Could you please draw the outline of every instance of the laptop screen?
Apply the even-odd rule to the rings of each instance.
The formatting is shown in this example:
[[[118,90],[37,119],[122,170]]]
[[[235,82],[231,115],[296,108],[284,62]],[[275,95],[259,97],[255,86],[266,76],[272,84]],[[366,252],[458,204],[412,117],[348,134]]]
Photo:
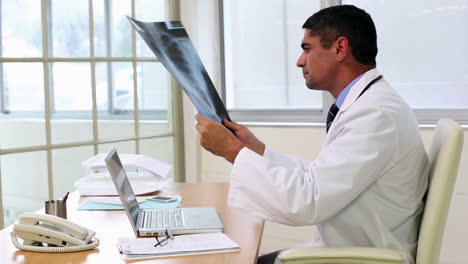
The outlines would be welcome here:
[[[139,206],[125,171],[123,167],[117,152],[115,149],[112,149],[108,155],[105,160],[107,165],[107,167],[119,194],[122,203],[132,223],[135,233],[137,232],[136,230],[137,218],[140,211],[141,210]]]

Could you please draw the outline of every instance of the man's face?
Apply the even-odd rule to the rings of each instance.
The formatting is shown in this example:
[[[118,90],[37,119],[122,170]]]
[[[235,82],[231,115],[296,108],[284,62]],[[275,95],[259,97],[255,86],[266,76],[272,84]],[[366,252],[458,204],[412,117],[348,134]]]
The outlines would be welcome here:
[[[298,67],[302,68],[303,76],[306,81],[306,85],[309,89],[320,90],[330,90],[330,85],[333,80],[336,68],[336,62],[335,57],[336,53],[334,48],[334,44],[328,49],[323,48],[320,42],[320,36],[311,36],[311,29],[305,29],[301,46],[303,51],[298,59],[297,64]]]

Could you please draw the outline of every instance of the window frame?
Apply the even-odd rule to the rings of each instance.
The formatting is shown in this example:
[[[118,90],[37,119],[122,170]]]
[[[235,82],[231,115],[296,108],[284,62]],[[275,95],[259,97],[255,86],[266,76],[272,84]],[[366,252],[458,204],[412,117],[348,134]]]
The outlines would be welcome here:
[[[261,125],[262,124],[283,126],[288,124],[294,126],[303,123],[319,123],[324,126],[329,107],[333,104],[334,98],[327,92],[322,92],[323,103],[321,109],[289,109],[285,108],[267,109],[257,109],[231,108],[227,109],[231,118],[237,121]],[[463,125],[468,125],[468,107],[461,109],[450,108],[440,109],[413,109],[419,125],[435,125],[440,118],[450,118],[458,122]],[[224,30],[224,0],[219,0],[219,28],[221,68],[221,98],[226,105],[226,72]],[[342,5],[341,0],[320,0],[320,9],[336,5]]]
[[[4,58],[2,55],[2,38],[0,38],[0,119],[35,118],[43,117],[45,111],[13,111],[8,108],[9,104],[9,98],[7,89],[3,84],[3,63],[26,62],[37,62],[48,68],[49,72],[49,80],[52,80],[51,64],[55,62],[84,62],[92,64],[98,62],[105,62],[107,67],[107,77],[108,91],[107,96],[108,108],[106,112],[102,111],[98,111],[99,115],[99,120],[131,120],[135,114],[135,110],[120,109],[115,107],[113,103],[114,100],[113,95],[115,89],[112,77],[112,62],[152,62],[161,63],[157,57],[139,57],[135,56],[123,57],[112,57],[111,15],[110,13],[111,5],[110,1],[104,0],[105,19],[106,57],[97,57],[91,53],[91,46],[90,49],[90,56],[86,57],[61,57],[49,56],[53,49],[52,44],[52,24],[47,22],[47,41],[45,39],[46,35],[42,32],[43,45],[47,43],[47,59],[43,49],[43,53],[41,57],[8,57]],[[54,90],[54,85],[49,85],[50,99],[50,109],[51,119],[74,119],[81,120],[86,119],[90,120],[93,111],[59,111],[55,110]],[[140,119],[147,120],[168,121],[168,110],[150,109],[152,110],[139,110],[140,114]],[[51,6],[51,0],[43,0],[46,4],[46,16],[45,21],[49,22],[52,21]],[[90,35],[90,41],[94,41],[94,30],[92,33],[90,29],[95,27],[89,23]],[[93,1],[88,1],[88,11],[93,9],[91,6]],[[2,32],[1,29],[1,20],[0,23],[0,37]],[[0,2],[0,13],[2,9],[2,5]],[[165,0],[168,5],[171,1]],[[132,6],[134,6],[134,0],[132,0]],[[91,11],[88,14],[91,18]]]
[[[6,94],[5,89],[3,83],[3,63],[0,63],[0,114],[3,113],[7,114],[9,112],[8,111],[5,106],[6,102]],[[2,50],[3,44],[3,39],[1,36],[3,35],[2,32],[1,21],[0,19],[0,59],[3,58],[3,48]],[[0,15],[2,12],[2,5],[0,1]]]
[[[49,47],[50,39],[49,28],[51,0],[41,0],[42,57],[27,58],[23,57],[14,57],[4,58],[0,52],[0,82],[3,75],[2,65],[6,62],[42,62],[43,70],[44,111],[18,111],[8,114],[12,117],[37,120],[35,117],[40,117],[45,127],[45,144],[0,149],[0,158],[5,155],[38,151],[45,151],[47,160],[48,197],[52,200],[54,196],[53,173],[53,150],[65,148],[71,148],[85,146],[93,146],[95,155],[98,154],[98,147],[105,144],[121,142],[133,142],[135,146],[135,153],[139,154],[142,140],[163,138],[173,138],[172,153],[174,164],[174,181],[185,181],[185,163],[183,150],[184,146],[182,114],[182,93],[176,82],[170,77],[168,84],[168,99],[170,103],[167,110],[138,110],[137,75],[137,62],[160,62],[157,58],[136,57],[136,42],[137,34],[133,27],[131,31],[132,49],[132,56],[123,58],[94,57],[94,31],[93,0],[88,0],[90,57],[67,58],[53,57],[49,56]],[[100,61],[128,61],[132,63],[133,81],[132,87],[134,94],[134,111],[118,111],[119,109],[112,109],[115,113],[106,112],[109,119],[124,120],[126,116],[134,122],[135,131],[133,136],[101,139],[98,134],[98,121],[104,120],[97,109],[96,96],[96,64]],[[52,108],[53,91],[50,87],[51,77],[50,64],[57,61],[64,62],[90,62],[92,97],[92,111],[67,111],[54,112]],[[75,141],[64,143],[53,143],[51,133],[53,119],[62,119],[63,117],[80,119],[85,114],[87,121],[92,122],[92,139],[83,141]],[[140,134],[140,122],[150,116],[152,121],[157,114],[167,117],[161,121],[155,123],[164,122],[170,123],[169,131],[159,132],[144,136]],[[180,20],[180,0],[166,0],[166,16],[168,20]],[[0,228],[3,228],[3,209],[1,180],[0,176]],[[131,0],[131,17],[136,17],[135,4],[136,0]],[[6,95],[2,81],[0,87],[0,95]],[[0,110],[4,109],[5,103],[0,99]],[[3,6],[0,1],[0,11]],[[0,48],[2,43],[0,38]]]

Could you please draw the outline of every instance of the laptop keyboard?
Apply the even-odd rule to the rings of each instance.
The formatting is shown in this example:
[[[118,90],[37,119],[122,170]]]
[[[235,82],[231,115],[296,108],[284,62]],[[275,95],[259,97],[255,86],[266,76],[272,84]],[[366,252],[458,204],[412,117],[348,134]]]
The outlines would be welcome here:
[[[147,228],[175,227],[179,227],[183,226],[182,213],[181,209],[163,209],[165,210],[160,210],[142,211],[143,216],[143,220],[142,227]]]

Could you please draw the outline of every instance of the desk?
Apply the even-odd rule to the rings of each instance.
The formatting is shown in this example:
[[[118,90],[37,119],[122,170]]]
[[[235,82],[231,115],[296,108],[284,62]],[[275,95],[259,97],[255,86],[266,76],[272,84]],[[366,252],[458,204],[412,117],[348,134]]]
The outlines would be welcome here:
[[[192,263],[215,264],[227,263],[231,264],[238,263],[255,263],[263,230],[264,221],[248,215],[237,209],[226,207],[227,196],[229,188],[229,183],[177,183],[175,192],[184,196],[182,207],[211,206],[216,207],[224,225],[224,231],[229,237],[240,245],[242,251],[238,252],[177,257],[159,259],[123,261],[120,257],[116,245],[116,237],[134,237],[131,225],[124,211],[76,211],[77,205],[88,198],[80,197],[77,192],[72,193],[67,203],[68,219],[93,230],[97,232],[96,236],[100,239],[100,246],[94,250],[81,252],[56,254],[19,251],[12,245],[10,237],[12,225],[0,231],[0,263],[4,264],[11,263],[32,263],[36,264],[71,263],[150,263],[171,264]]]

